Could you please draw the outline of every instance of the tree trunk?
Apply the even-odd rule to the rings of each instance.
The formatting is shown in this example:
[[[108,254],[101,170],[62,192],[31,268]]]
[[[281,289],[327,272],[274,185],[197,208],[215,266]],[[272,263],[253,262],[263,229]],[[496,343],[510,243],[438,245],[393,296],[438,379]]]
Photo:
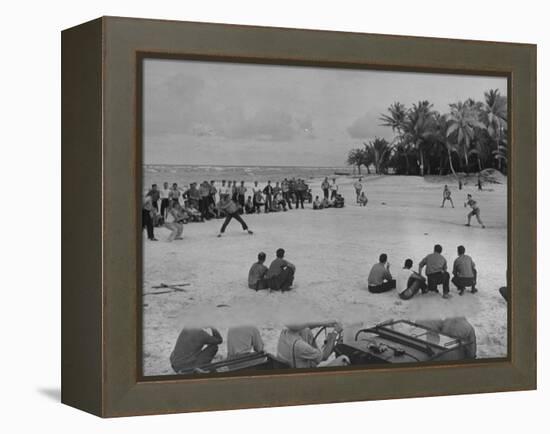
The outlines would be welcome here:
[[[448,153],[449,165],[451,170],[453,174],[457,180],[458,183],[458,177],[455,171],[452,161],[452,155],[450,151],[450,148],[447,148]]]
[[[424,176],[424,154],[419,144],[418,152],[419,152],[420,171],[420,175],[423,176]]]
[[[357,165],[358,170],[358,174],[361,175],[361,165],[359,165],[361,164]]]

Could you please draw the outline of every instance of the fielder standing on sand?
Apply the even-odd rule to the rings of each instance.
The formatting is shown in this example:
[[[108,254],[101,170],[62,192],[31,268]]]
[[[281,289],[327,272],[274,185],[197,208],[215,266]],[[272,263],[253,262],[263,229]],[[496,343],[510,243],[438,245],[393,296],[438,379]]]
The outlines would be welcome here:
[[[443,195],[443,200],[441,206],[441,208],[444,208],[445,203],[448,199],[449,200],[452,206],[452,208],[454,208],[454,204],[451,197],[451,192],[447,184],[444,186]]]
[[[361,182],[362,180],[361,176],[353,185],[355,190],[356,196],[356,203],[359,204],[360,204],[360,198],[363,186]]]
[[[468,221],[466,225],[464,225],[470,227],[470,224],[472,216],[475,216],[478,222],[481,226],[482,228],[486,228],[482,221],[480,217],[480,209],[475,200],[473,199],[471,194],[469,194],[468,193],[466,202],[464,203],[464,207],[469,206],[470,206],[472,210],[470,212],[467,216]]]

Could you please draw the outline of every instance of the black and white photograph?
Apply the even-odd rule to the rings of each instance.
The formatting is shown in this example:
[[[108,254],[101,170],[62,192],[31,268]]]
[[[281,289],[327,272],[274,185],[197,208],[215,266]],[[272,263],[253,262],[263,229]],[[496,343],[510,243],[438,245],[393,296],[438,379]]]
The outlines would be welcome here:
[[[357,366],[365,368],[405,364],[463,363],[508,357],[508,272],[508,78],[503,75],[285,65],[178,59],[151,56],[141,59],[141,101],[142,207],[142,286],[141,341],[143,377],[172,376],[192,377],[216,373],[243,373]]]

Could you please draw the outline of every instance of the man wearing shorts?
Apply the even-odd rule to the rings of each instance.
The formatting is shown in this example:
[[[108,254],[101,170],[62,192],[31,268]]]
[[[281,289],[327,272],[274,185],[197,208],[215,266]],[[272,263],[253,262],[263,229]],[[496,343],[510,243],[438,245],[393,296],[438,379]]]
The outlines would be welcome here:
[[[475,200],[473,199],[471,194],[467,194],[467,200],[464,204],[464,207],[468,206],[472,209],[468,215],[467,214],[468,221],[466,225],[464,226],[470,226],[470,222],[472,217],[475,216],[478,222],[481,226],[482,228],[486,228],[482,221],[480,217],[480,209]]]
[[[451,192],[447,185],[444,186],[443,195],[443,201],[441,207],[442,208],[444,208],[445,203],[448,199],[449,200],[452,206],[452,208],[454,208],[454,204],[451,197]]]

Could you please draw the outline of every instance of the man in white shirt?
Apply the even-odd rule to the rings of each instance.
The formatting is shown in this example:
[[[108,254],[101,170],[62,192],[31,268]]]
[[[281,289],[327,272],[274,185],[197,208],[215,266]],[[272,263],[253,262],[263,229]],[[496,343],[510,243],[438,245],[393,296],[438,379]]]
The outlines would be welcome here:
[[[166,219],[168,212],[169,205],[170,199],[170,192],[171,190],[169,186],[168,182],[164,182],[163,187],[160,191],[160,195],[161,205],[160,213],[163,218]]]
[[[426,282],[424,277],[412,270],[413,262],[411,259],[406,259],[403,268],[397,273],[396,282],[396,287],[400,298],[406,300],[410,299],[420,290],[426,290]]]
[[[336,183],[336,178],[333,178],[333,182],[330,186],[330,188],[331,194],[330,199],[333,200],[335,199],[338,192],[338,186]]]

